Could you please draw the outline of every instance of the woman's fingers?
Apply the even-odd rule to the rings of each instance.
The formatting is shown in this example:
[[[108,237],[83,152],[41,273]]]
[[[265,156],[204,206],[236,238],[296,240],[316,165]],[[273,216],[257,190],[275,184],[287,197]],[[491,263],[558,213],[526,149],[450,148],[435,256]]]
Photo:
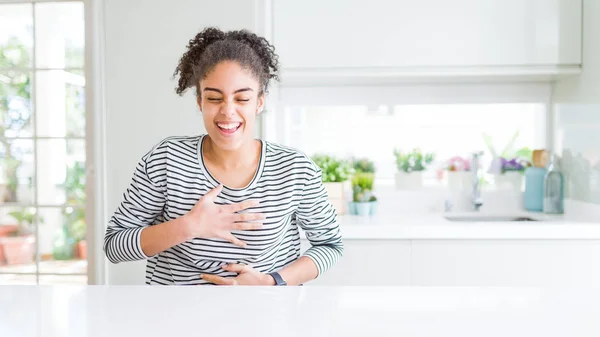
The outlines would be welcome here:
[[[203,274],[202,273],[201,278],[207,281],[217,285],[237,285],[237,281],[234,279],[230,278],[226,278],[215,275],[209,274]]]
[[[232,216],[233,222],[247,222],[252,221],[265,220],[266,218],[265,214],[259,213],[243,213],[239,214],[233,214]]]
[[[258,200],[248,200],[243,202],[227,205],[223,205],[221,206],[225,211],[229,213],[233,213],[241,211],[250,208],[258,206],[259,202]]]
[[[230,272],[241,273],[245,271],[246,271],[247,265],[239,264],[228,264],[226,265],[225,265],[221,268],[223,269]]]
[[[247,247],[247,244],[244,242],[235,237],[233,234],[229,233],[226,233],[222,238],[230,242],[235,245],[240,247],[245,248]]]
[[[263,227],[263,223],[259,222],[237,222],[233,224],[233,229],[236,230],[255,230],[260,229]]]

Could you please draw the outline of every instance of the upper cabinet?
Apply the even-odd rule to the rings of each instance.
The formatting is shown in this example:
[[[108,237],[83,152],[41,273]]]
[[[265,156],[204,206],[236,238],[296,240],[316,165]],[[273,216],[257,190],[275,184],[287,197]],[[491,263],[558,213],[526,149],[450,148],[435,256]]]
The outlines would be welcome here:
[[[577,73],[581,62],[582,0],[369,0],[304,0],[300,1],[272,1],[272,36],[282,64],[283,80],[297,81],[306,76],[384,76],[391,77],[414,76],[467,76],[477,74],[496,76],[508,75],[549,76]]]

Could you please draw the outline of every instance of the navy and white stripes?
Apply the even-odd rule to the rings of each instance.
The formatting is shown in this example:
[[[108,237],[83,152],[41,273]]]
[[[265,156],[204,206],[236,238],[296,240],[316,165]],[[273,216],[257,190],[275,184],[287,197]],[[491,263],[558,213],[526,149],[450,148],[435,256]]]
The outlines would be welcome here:
[[[124,194],[122,202],[110,220],[105,237],[104,250],[111,263],[147,259],[146,284],[206,284],[200,275],[206,273],[227,277],[236,275],[220,269],[224,263],[240,263],[249,265],[262,272],[278,271],[300,257],[300,227],[312,245],[304,254],[315,262],[320,275],[338,261],[343,251],[342,239],[335,212],[327,197],[326,191],[321,181],[321,171],[306,155],[294,149],[263,141],[261,157],[256,175],[247,187],[239,189],[225,187],[215,202],[219,204],[229,204],[251,199],[259,199],[260,205],[248,211],[264,213],[267,217],[262,228],[258,230],[234,231],[234,235],[249,245],[245,248],[238,247],[224,240],[207,238],[194,238],[151,257],[145,256],[140,245],[140,234],[144,227],[172,220],[184,215],[193,207],[200,197],[219,184],[206,169],[201,156],[202,139],[205,135],[191,137],[170,137],[159,143],[141,159],[136,168],[130,185]]]

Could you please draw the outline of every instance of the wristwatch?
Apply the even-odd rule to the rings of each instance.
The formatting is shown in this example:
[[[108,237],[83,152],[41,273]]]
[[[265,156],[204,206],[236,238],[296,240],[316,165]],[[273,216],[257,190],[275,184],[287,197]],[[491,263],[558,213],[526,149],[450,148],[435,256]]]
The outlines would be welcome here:
[[[287,284],[286,282],[281,276],[278,272],[273,272],[268,274],[275,280],[276,286],[286,286]]]

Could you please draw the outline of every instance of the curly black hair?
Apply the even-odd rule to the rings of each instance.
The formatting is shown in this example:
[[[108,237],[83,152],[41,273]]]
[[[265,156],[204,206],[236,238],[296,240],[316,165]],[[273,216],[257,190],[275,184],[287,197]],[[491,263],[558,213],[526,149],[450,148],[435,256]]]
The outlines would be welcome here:
[[[173,76],[179,75],[178,85],[175,92],[181,96],[188,88],[196,87],[196,94],[200,97],[199,81],[204,78],[220,61],[236,61],[244,68],[249,70],[256,77],[260,84],[260,94],[268,92],[269,83],[271,79],[278,80],[278,56],[275,52],[274,48],[264,37],[260,37],[246,29],[226,32],[214,27],[207,27],[198,33],[187,45],[187,50],[180,59]]]

